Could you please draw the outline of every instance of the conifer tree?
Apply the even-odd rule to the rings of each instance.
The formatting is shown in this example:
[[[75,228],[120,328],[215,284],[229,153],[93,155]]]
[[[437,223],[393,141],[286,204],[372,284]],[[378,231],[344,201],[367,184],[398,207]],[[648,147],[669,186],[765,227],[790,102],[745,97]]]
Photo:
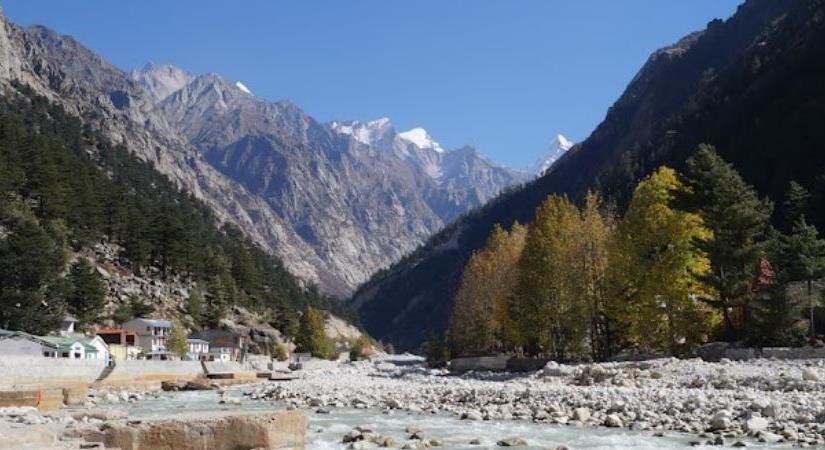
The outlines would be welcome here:
[[[815,227],[806,223],[803,215],[794,226],[791,234],[782,237],[781,252],[781,261],[785,274],[786,280],[790,282],[799,281],[805,283],[809,315],[809,330],[811,339],[815,336],[814,311],[819,302],[813,290],[813,282],[825,275],[825,240],[821,239]]]
[[[80,258],[71,266],[67,278],[69,290],[66,299],[69,312],[73,314],[83,326],[87,326],[96,322],[105,305],[105,286],[100,276],[90,263],[84,258]]]
[[[759,259],[764,252],[763,243],[766,239],[770,216],[773,208],[769,200],[760,200],[754,189],[746,183],[735,169],[718,155],[712,146],[702,144],[687,162],[686,172],[683,178],[685,186],[679,196],[679,205],[700,215],[704,224],[713,233],[713,239],[705,239],[700,244],[707,254],[711,267],[703,277],[716,294],[710,301],[723,313],[728,338],[741,337],[742,332],[729,314],[732,307],[746,308],[750,295],[749,286]]]

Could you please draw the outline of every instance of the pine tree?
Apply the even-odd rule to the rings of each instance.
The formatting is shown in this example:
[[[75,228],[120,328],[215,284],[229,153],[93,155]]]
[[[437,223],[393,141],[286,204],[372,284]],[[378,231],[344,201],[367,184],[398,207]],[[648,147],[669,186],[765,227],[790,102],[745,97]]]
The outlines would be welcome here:
[[[784,231],[792,234],[794,226],[800,222],[805,217],[811,195],[804,187],[795,181],[791,179],[783,204],[783,217]]]
[[[65,251],[61,242],[61,237],[56,237],[42,227],[26,208],[7,204],[0,215],[0,264],[0,327],[15,330],[20,330],[36,334],[45,334],[57,328],[65,312],[64,289],[62,283],[58,283],[58,276],[65,261]]]
[[[643,351],[667,351],[676,354],[706,340],[717,323],[717,314],[699,301],[698,297],[711,297],[716,293],[703,281],[710,269],[710,262],[705,253],[697,244],[712,238],[712,232],[705,227],[699,215],[678,210],[672,207],[675,195],[684,188],[672,168],[662,167],[640,183],[635,190],[627,211],[620,224],[618,252],[615,259],[620,276],[615,278],[622,281],[624,297],[616,302],[616,317],[620,322],[625,341]]]
[[[702,240],[701,245],[710,260],[711,267],[704,277],[717,294],[711,301],[723,313],[728,337],[733,338],[741,337],[741,327],[729,313],[733,307],[746,308],[750,297],[749,284],[753,277],[757,261],[764,252],[763,244],[773,206],[768,200],[760,200],[753,188],[746,183],[735,169],[718,155],[713,147],[702,144],[687,162],[686,174],[683,178],[686,187],[679,196],[680,206],[700,215],[704,224],[713,233],[713,239]]]
[[[803,215],[794,226],[791,234],[782,237],[781,250],[781,261],[786,281],[792,282],[799,281],[805,283],[808,302],[810,338],[814,338],[816,334],[814,319],[814,310],[819,302],[813,291],[813,282],[825,275],[825,240],[819,238],[819,234],[815,227],[806,223]]]
[[[802,316],[803,305],[788,294],[785,283],[778,279],[771,263],[766,257],[762,257],[758,264],[755,277],[752,284],[752,290],[754,294],[751,311],[752,324],[748,330],[750,334],[749,340],[753,345],[764,346],[795,346],[803,342],[804,331],[797,326]]]
[[[203,324],[205,311],[205,303],[203,291],[198,287],[192,289],[192,290],[186,304],[186,312],[191,316],[194,323],[199,326]]]
[[[69,291],[66,300],[69,312],[76,316],[81,324],[87,326],[96,322],[105,305],[105,286],[99,274],[85,258],[80,258],[71,266],[67,278],[69,285]]]

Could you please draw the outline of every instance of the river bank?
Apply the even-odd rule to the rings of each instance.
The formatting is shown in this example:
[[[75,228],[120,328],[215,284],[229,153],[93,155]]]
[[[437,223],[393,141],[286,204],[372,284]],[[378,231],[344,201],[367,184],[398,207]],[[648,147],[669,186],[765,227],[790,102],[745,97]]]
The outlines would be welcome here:
[[[176,392],[92,391],[84,406],[48,414],[31,409],[0,410],[0,441],[26,442],[24,436],[38,430],[55,430],[53,445],[27,448],[79,448],[61,437],[59,432],[92,425],[186,415],[194,418],[215,412],[264,414],[279,410],[302,410],[308,415],[307,449],[364,449],[384,445],[405,448],[439,447],[446,449],[483,448],[525,442],[531,449],[565,446],[570,449],[679,448],[719,445],[764,448],[821,447],[825,442],[825,362],[820,360],[779,361],[766,359],[741,362],[706,363],[699,360],[658,359],[652,361],[571,366],[552,364],[537,372],[517,374],[480,372],[455,375],[425,367],[420,357],[399,355],[351,363],[307,361],[299,379],[230,387],[212,391]]]
[[[332,408],[373,409],[447,415],[467,421],[512,420],[578,427],[602,427],[655,433],[678,432],[690,434],[694,444],[752,445],[756,443],[789,445],[799,447],[817,447],[825,444],[825,362],[818,360],[782,361],[764,359],[745,362],[662,359],[649,361],[568,366],[551,363],[541,371],[525,374],[491,373],[466,373],[459,376],[425,368],[418,357],[396,356],[369,362],[320,366],[306,372],[303,378],[289,383],[264,385],[249,389],[245,393],[250,399],[285,402],[293,408],[306,408],[323,414]]]

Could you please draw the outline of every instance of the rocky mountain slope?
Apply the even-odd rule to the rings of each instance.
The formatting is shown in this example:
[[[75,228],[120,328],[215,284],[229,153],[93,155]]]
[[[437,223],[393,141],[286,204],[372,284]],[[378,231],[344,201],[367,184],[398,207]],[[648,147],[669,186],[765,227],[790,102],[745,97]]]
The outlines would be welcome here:
[[[71,38],[40,26],[20,28],[0,15],[0,84],[7,86],[16,81],[32,87],[36,93],[54,101],[153,165],[183,188],[208,204],[220,220],[233,224],[266,250],[279,256],[292,273],[334,295],[345,296],[376,269],[388,266],[457,216],[483,203],[505,187],[523,180],[523,175],[498,167],[481,157],[459,157],[463,153],[444,152],[444,180],[429,165],[384,152],[318,122],[287,102],[268,102],[254,97],[242,83],[230,83],[215,75],[194,76],[172,65],[152,65],[127,73],[113,66]],[[406,136],[413,147],[420,133],[414,129]]]
[[[825,226],[822,204],[825,194],[822,178],[825,167],[825,129],[821,125],[825,112],[825,2],[821,0],[791,0],[785,1],[747,0],[730,20],[712,20],[704,31],[689,35],[674,45],[654,52],[607,114],[605,119],[585,141],[573,147],[540,178],[500,197],[442,231],[390,269],[379,273],[356,292],[353,301],[365,326],[374,337],[392,342],[399,348],[416,348],[430,330],[441,331],[447,324],[457,283],[468,257],[484,243],[494,223],[529,222],[537,205],[550,193],[565,193],[578,200],[588,189],[598,189],[624,206],[633,186],[642,177],[663,163],[679,169],[700,142],[712,143],[723,157],[732,162],[750,184],[779,204],[791,178],[812,191],[815,204],[811,219],[823,230]]]
[[[207,74],[195,78],[157,103],[158,111],[219,171],[265,202],[296,234],[303,248],[310,249],[319,282],[329,292],[345,294],[379,268],[388,266],[457,216],[483,203],[506,187],[522,180],[523,174],[496,166],[471,148],[445,152],[422,128],[398,134],[387,119],[367,123],[321,124],[289,102],[271,102],[256,97],[246,88],[214,74]],[[151,67],[136,76],[149,89],[163,85],[163,92],[176,88],[181,76],[169,77],[170,70]]]

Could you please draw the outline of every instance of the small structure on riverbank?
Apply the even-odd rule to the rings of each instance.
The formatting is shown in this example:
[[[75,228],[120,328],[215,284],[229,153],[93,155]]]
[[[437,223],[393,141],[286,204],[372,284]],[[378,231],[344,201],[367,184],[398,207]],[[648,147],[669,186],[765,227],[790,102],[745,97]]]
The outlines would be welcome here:
[[[135,333],[136,337],[136,345],[143,349],[144,353],[148,354],[152,352],[163,352],[167,351],[167,341],[172,329],[172,323],[168,320],[136,318],[122,324],[122,329]]]

